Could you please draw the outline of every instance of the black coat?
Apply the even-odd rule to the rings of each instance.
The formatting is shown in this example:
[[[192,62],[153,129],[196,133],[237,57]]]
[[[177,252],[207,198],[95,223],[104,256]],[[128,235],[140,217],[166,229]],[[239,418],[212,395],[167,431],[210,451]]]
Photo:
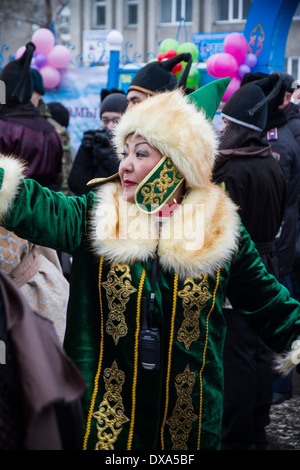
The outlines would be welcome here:
[[[287,184],[287,206],[281,233],[276,243],[280,270],[280,275],[284,276],[292,273],[295,258],[297,234],[298,200],[300,189],[300,160],[299,147],[288,121],[286,120],[284,124],[278,118],[278,127],[274,127],[267,132],[267,138],[276,157],[285,173]],[[297,118],[294,122],[300,123]],[[272,124],[276,124],[275,118]]]
[[[220,151],[220,156],[214,172],[214,179],[216,183],[221,184],[233,200],[239,207],[239,213],[244,224],[262,257],[269,271],[278,277],[277,264],[273,260],[275,247],[274,242],[283,220],[286,201],[286,185],[285,176],[280,166],[273,156],[269,146],[258,149],[230,149]]]
[[[82,141],[75,158],[72,166],[68,180],[68,184],[72,192],[76,195],[86,194],[90,190],[88,186],[86,186],[89,181],[95,178],[105,178],[118,172],[119,161],[110,143],[110,131],[103,127],[97,130],[90,130],[85,132]]]

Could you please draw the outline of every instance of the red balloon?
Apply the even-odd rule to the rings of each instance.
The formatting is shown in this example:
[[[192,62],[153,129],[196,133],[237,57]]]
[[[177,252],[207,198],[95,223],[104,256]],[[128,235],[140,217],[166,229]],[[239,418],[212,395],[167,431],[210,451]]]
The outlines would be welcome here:
[[[169,49],[165,54],[165,58],[169,59],[170,58],[175,57],[177,55],[177,51],[174,49]]]
[[[175,74],[181,71],[183,66],[182,63],[177,63],[179,64],[176,64],[173,68],[171,72],[174,74]]]
[[[163,60],[164,58],[165,60],[165,53],[159,53],[157,56],[157,58],[159,62]]]

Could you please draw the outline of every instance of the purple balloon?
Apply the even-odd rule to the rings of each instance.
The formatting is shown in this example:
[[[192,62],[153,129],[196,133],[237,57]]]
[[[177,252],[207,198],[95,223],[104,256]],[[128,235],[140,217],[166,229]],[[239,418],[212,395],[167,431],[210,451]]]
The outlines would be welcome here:
[[[255,66],[257,62],[257,57],[256,55],[252,53],[248,53],[245,58],[244,62],[243,63],[251,68]]]
[[[251,70],[249,66],[245,64],[241,64],[238,69],[238,74],[241,79],[243,78],[245,74],[250,72]]]
[[[35,58],[35,64],[39,67],[44,67],[42,66],[46,65],[47,61],[47,57],[43,54],[37,54]]]

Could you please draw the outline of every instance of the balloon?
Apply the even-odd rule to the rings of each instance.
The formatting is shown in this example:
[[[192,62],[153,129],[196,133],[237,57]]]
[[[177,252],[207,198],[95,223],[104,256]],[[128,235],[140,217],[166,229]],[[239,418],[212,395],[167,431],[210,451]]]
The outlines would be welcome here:
[[[238,76],[234,76],[231,80],[222,98],[222,102],[227,102],[228,100],[233,94],[236,90],[240,88],[241,80]]]
[[[209,56],[206,63],[207,67],[207,73],[208,73],[213,76],[215,76],[214,73],[214,67],[215,61],[217,54],[212,54],[214,55]]]
[[[256,55],[252,53],[248,53],[245,58],[243,63],[251,68],[255,66],[257,62],[257,57]]]
[[[198,47],[193,43],[191,42],[186,42],[182,44],[181,44],[177,50],[178,55],[179,54],[181,53],[185,53],[189,52],[192,56],[193,63],[194,62],[197,60],[199,53]]]
[[[25,45],[24,45],[20,47],[19,47],[16,52],[15,58],[18,59],[23,55],[26,49]]]
[[[42,66],[46,65],[47,61],[47,57],[43,54],[37,54],[34,59],[35,60],[34,64],[38,66],[36,67],[44,67]]]
[[[55,39],[54,35],[50,30],[45,28],[40,28],[42,29],[38,29],[33,35],[32,38],[32,42],[35,44],[37,53],[46,54],[51,50],[55,43]]]
[[[47,61],[49,65],[54,67],[57,68],[62,68],[66,66],[69,63],[70,59],[70,53],[69,49],[65,46],[61,45],[55,45],[48,54],[47,57]]]
[[[238,67],[238,65],[236,59],[230,54],[225,52],[223,53],[219,53],[215,54],[215,59],[213,67],[214,77],[219,78],[223,78],[228,76],[231,78],[236,74]]]
[[[245,64],[241,64],[238,68],[238,76],[242,79],[247,72],[248,74],[251,70],[249,66]]]
[[[192,65],[188,76],[186,86],[192,88],[198,88],[200,77],[200,73],[197,67],[196,67]]]
[[[159,48],[160,52],[166,52],[170,49],[174,49],[177,50],[179,46],[179,44],[177,40],[170,38],[163,40],[160,44]]]
[[[174,74],[176,74],[181,71],[183,67],[182,68],[182,63],[177,63],[179,64],[176,64],[173,68],[171,72]]]
[[[243,62],[248,51],[248,43],[245,37],[240,33],[231,33],[225,38],[224,43],[224,51],[232,55],[236,60],[239,66]]]
[[[60,72],[55,68],[49,65],[46,65],[39,70],[41,75],[42,75],[44,87],[50,89],[54,88],[60,83],[61,77]]]
[[[163,60],[165,57],[165,53],[161,53],[163,52],[159,53],[158,52],[157,58],[159,62]]]
[[[177,55],[177,51],[174,49],[169,49],[165,54],[165,58],[169,59],[175,57]]]

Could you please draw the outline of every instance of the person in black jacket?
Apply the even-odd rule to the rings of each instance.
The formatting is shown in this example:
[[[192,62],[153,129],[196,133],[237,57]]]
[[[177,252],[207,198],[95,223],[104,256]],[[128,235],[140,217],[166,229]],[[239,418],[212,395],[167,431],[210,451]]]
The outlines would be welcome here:
[[[114,89],[109,91],[105,89],[101,93],[100,117],[102,126],[95,130],[89,130],[85,132],[80,146],[73,163],[68,180],[69,189],[76,195],[81,195],[87,193],[90,189],[87,183],[93,179],[102,178],[106,178],[118,173],[119,161],[111,145],[111,132],[125,111],[127,106],[127,101],[126,94],[120,90]]]
[[[284,217],[286,200],[286,179],[283,171],[273,155],[270,144],[261,136],[267,120],[268,106],[264,91],[254,83],[247,83],[234,93],[222,109],[224,124],[220,130],[222,135],[219,147],[219,155],[214,170],[214,181],[222,185],[239,208],[239,213],[268,271],[278,279],[279,273],[275,245],[275,238],[281,226]],[[265,428],[270,422],[269,414],[272,401],[272,372],[270,366],[270,353],[263,343],[236,313],[230,304],[224,306],[224,315],[227,325],[227,330],[224,348],[224,404],[222,434],[222,449],[260,450],[267,447]],[[273,89],[279,78],[273,77],[269,81],[269,90]],[[253,105],[257,105],[256,111],[252,112]]]

